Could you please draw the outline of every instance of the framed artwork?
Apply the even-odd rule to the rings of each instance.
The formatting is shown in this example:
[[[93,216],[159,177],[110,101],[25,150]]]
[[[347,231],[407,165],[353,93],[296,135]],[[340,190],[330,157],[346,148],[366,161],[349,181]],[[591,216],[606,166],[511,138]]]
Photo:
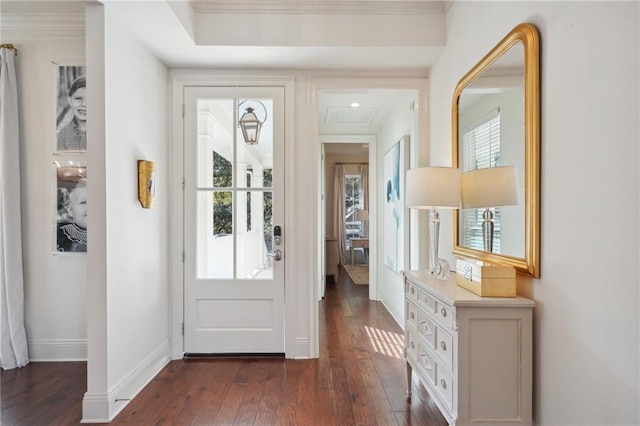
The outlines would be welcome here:
[[[67,161],[61,162],[57,161],[53,163],[56,168],[56,187],[55,250],[56,254],[67,253],[86,253],[87,249],[87,167],[76,161]]]
[[[56,83],[56,121],[55,138],[56,142],[55,151],[62,153],[85,152],[87,147],[86,132],[86,120],[87,116],[86,103],[86,66],[70,65],[55,65]]]
[[[404,136],[398,141],[385,153],[383,161],[383,169],[384,187],[382,192],[384,196],[383,202],[384,206],[383,215],[383,257],[385,266],[397,273],[405,269],[405,259],[406,227],[408,223],[408,212],[404,205],[405,191],[405,177],[408,165],[409,136]]]

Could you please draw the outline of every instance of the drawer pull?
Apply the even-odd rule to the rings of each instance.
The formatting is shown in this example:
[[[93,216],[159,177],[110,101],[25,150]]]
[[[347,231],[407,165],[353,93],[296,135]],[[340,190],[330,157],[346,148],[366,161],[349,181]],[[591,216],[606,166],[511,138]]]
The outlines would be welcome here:
[[[446,351],[447,349],[446,343],[443,341],[441,341],[441,346],[442,350]]]
[[[413,341],[409,343],[411,344],[410,345],[413,350],[415,347],[415,345]]]
[[[415,292],[415,288],[411,287],[411,294],[414,294]]]
[[[421,322],[420,320],[420,325],[422,325],[426,323],[426,320],[422,320]]]
[[[415,317],[414,312],[411,312],[409,316],[410,316],[410,319],[414,319]]]
[[[443,379],[441,379],[440,383],[442,387],[442,388],[446,390],[447,386],[445,380]]]
[[[443,308],[441,308],[441,315],[444,317],[448,316],[447,315],[447,311]]]
[[[424,359],[424,368],[426,368],[428,370],[432,370],[432,368],[428,358],[426,357],[426,353],[421,354],[421,355]]]

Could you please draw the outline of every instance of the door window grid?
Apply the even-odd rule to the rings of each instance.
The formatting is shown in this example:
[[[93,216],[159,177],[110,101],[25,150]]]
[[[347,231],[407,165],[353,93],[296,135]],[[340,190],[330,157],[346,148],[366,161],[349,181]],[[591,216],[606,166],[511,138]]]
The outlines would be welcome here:
[[[273,246],[271,233],[273,196],[271,188],[273,181],[273,169],[269,163],[266,167],[239,162],[240,158],[255,161],[255,156],[245,153],[244,140],[236,125],[238,99],[198,100],[198,128],[199,158],[203,158],[199,165],[197,190],[198,194],[198,226],[204,233],[199,236],[205,240],[198,244],[204,254],[199,256],[198,277],[217,279],[272,279],[272,260],[270,256]],[[207,151],[213,154],[200,156]],[[266,126],[271,132],[273,126]],[[273,105],[270,99],[267,104]]]

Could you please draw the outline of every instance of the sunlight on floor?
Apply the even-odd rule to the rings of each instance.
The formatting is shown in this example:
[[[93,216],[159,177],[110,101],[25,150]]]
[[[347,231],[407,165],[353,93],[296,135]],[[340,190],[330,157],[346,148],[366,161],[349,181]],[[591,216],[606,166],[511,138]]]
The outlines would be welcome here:
[[[382,354],[396,358],[401,359],[403,358],[404,337],[401,335],[396,333],[367,326],[364,326],[365,330],[375,351]]]

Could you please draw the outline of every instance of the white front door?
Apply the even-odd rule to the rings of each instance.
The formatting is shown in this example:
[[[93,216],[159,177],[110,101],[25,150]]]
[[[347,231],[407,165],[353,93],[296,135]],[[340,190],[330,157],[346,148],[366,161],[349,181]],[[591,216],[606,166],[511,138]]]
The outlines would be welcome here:
[[[184,93],[185,116],[184,213],[185,256],[184,329],[184,351],[188,354],[284,353],[284,254],[285,250],[284,209],[284,87],[186,87]],[[247,144],[237,122],[249,108],[262,123],[257,144]]]

